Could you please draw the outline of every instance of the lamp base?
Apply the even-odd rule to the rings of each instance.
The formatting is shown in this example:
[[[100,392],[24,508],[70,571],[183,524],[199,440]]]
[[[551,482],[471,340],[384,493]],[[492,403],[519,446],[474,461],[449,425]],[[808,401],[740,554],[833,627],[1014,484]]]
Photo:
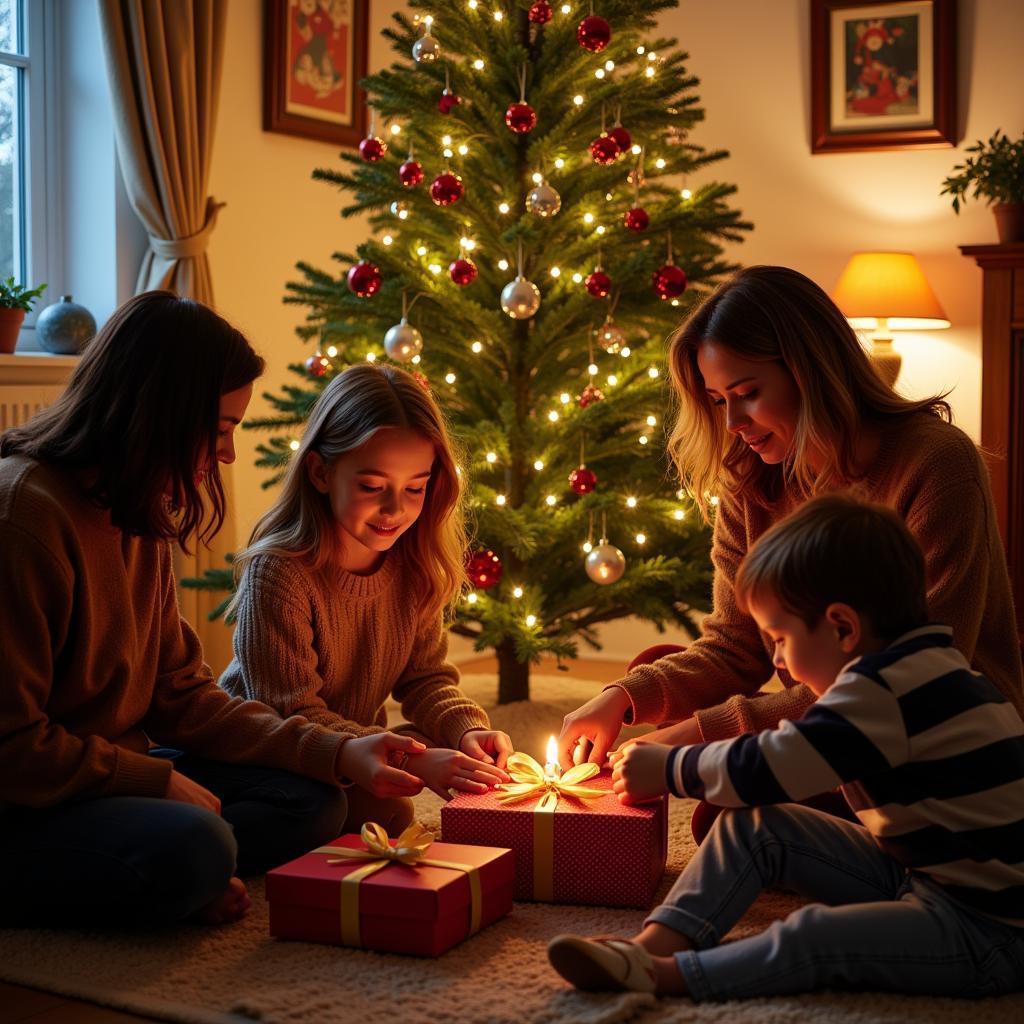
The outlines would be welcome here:
[[[872,339],[872,348],[870,357],[883,381],[890,387],[894,387],[901,367],[902,359],[901,355],[893,348],[891,339]]]

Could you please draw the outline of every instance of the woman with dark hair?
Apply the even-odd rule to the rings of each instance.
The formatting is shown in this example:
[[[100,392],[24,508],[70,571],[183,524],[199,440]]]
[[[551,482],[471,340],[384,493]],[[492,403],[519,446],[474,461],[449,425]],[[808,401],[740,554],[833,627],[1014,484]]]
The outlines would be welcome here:
[[[212,679],[195,633],[179,616],[168,541],[207,541],[220,526],[225,509],[218,465],[234,461],[233,432],[243,415],[264,362],[235,328],[199,303],[154,291],[124,303],[92,341],[59,401],[0,440],[0,624],[5,674],[0,693],[0,921],[6,924],[121,921],[232,920],[244,914],[249,900],[239,874],[261,872],[340,834],[347,804],[339,783],[358,765],[382,795],[411,795],[420,781],[387,765],[389,752],[420,749],[414,740],[385,733],[361,739],[338,735],[298,717],[286,721],[265,705],[227,696]]]
[[[953,641],[976,669],[989,677],[1020,712],[1024,710],[1021,662],[1005,555],[999,537],[987,473],[974,443],[950,422],[949,405],[939,396],[911,402],[883,383],[851,328],[831,299],[810,279],[784,267],[756,266],[740,271],[711,295],[678,330],[669,345],[669,369],[680,410],[668,446],[681,478],[706,518],[711,518],[713,494],[719,500],[713,516],[714,602],[699,639],[686,648],[659,647],[636,658],[628,674],[565,719],[560,739],[562,764],[569,763],[580,739],[593,743],[591,760],[603,762],[624,723],[675,723],[644,738],[675,745],[722,739],[775,727],[781,719],[798,719],[816,698],[781,671],[782,691],[759,693],[773,672],[771,643],[735,602],[734,581],[739,562],[759,536],[812,495],[851,488],[864,500],[894,508],[906,522],[925,555],[930,616],[953,627]],[[702,803],[692,823],[699,842],[714,814]]]

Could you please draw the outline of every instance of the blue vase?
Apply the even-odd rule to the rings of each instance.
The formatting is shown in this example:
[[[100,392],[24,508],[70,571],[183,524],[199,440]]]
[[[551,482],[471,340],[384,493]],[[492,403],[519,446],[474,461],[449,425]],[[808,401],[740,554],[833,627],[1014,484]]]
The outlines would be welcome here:
[[[96,333],[96,323],[94,317],[85,307],[73,302],[71,295],[61,296],[61,301],[48,306],[41,311],[36,321],[36,333],[40,346],[46,351],[56,354],[78,354]]]

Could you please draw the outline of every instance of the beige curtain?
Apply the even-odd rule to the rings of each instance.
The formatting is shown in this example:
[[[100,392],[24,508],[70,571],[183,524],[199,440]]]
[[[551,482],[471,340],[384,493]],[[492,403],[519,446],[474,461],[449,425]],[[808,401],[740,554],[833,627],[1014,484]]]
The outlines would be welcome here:
[[[139,271],[136,292],[164,288],[214,306],[213,290],[206,248],[221,205],[207,195],[226,29],[227,0],[98,0],[107,72],[111,88],[119,162],[130,202],[149,235],[149,247]],[[183,614],[198,630],[209,662],[218,673],[230,660],[230,632],[221,622],[207,623],[206,615],[218,598],[191,590],[179,590]],[[222,467],[229,518],[209,550],[201,546],[190,556],[176,551],[175,568],[178,578],[200,576],[207,567],[223,567],[223,555],[235,545],[230,468]]]

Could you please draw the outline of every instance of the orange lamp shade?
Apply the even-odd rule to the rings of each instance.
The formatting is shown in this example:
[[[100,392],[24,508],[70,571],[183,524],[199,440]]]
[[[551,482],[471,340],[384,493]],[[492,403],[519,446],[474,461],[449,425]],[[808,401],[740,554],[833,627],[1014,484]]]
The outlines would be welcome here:
[[[854,254],[843,271],[832,297],[853,328],[860,330],[888,329],[913,331],[948,328],[950,324],[941,305],[927,281],[915,257],[910,253],[870,252]]]

